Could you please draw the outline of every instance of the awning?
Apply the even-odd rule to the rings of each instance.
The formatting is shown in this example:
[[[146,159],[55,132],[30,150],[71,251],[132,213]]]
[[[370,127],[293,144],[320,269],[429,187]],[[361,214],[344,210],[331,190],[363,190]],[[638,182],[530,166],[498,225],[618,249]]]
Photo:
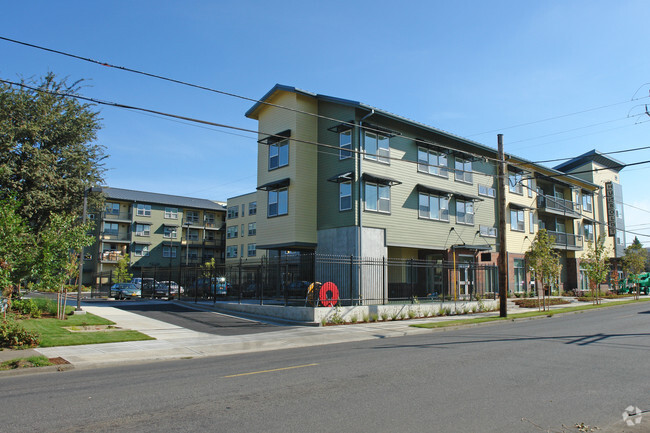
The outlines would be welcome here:
[[[451,191],[436,187],[432,187],[427,185],[421,184],[417,184],[416,189],[420,192],[432,194],[437,195],[442,195],[451,196],[455,194]]]
[[[583,220],[587,221],[591,223],[595,223],[595,219],[594,218],[583,215],[583,217],[582,215]]]
[[[451,153],[450,149],[442,147],[441,146],[424,139],[419,138],[415,138],[414,140],[417,146],[422,147],[439,152],[440,153],[447,154]]]
[[[463,249],[475,251],[491,251],[492,247],[488,245],[475,245],[461,244],[451,245],[451,249]]]
[[[331,182],[339,183],[343,182],[352,181],[354,176],[354,172],[350,171],[347,172],[343,173],[342,173],[329,178],[327,180]]]
[[[392,186],[401,184],[403,182],[384,176],[376,175],[368,173],[363,173],[362,178],[364,180],[380,184]]]
[[[380,134],[390,138],[390,137],[403,135],[402,133],[397,131],[391,130],[381,126],[364,122],[363,125],[363,129],[369,132],[374,133]]]
[[[350,121],[333,126],[329,128],[327,128],[327,130],[332,132],[339,133],[343,131],[351,130],[355,125],[353,120],[350,120]]]
[[[523,205],[515,203],[510,202],[508,205],[509,207],[520,210],[533,210],[533,208]]]
[[[256,188],[258,190],[262,190],[267,191],[280,188],[283,187],[289,186],[290,182],[290,178],[285,178],[283,179],[278,180],[270,182],[269,182]]]
[[[291,135],[291,131],[292,130],[288,129],[287,130],[274,134],[262,139],[258,140],[258,143],[263,144],[269,145],[283,140],[290,137]]]
[[[179,224],[173,223],[164,223],[161,225],[168,227],[179,227]]]
[[[467,200],[476,202],[477,201],[483,201],[483,199],[477,196],[470,194],[458,192],[453,193],[456,198],[459,198]]]

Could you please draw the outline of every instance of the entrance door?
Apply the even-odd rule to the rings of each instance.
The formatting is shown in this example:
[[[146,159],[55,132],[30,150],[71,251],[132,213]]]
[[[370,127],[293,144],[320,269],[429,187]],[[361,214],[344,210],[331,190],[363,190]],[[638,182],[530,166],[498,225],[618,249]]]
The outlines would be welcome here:
[[[462,299],[469,299],[474,291],[474,271],[471,266],[474,261],[474,257],[470,255],[459,255],[457,267],[458,277],[459,297]]]

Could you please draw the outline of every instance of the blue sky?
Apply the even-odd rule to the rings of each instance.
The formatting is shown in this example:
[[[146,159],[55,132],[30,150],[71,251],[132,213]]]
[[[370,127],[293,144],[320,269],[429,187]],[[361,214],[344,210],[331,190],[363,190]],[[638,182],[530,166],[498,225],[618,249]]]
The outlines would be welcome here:
[[[496,148],[496,133],[503,133],[506,151],[534,161],[575,156],[595,148],[606,152],[650,145],[650,118],[643,114],[650,90],[650,37],[647,29],[650,1],[454,1],[389,2],[385,1],[236,1],[122,1],[37,1],[4,3],[0,20],[0,36],[15,39],[254,98],[262,97],[276,82],[315,92],[360,101]],[[100,107],[103,126],[98,139],[108,152],[106,183],[111,186],[223,200],[255,189],[256,140],[253,134],[224,132],[116,108]],[[87,80],[83,95],[256,130],[256,122],[243,117],[251,103],[0,41],[0,77],[11,80],[41,76],[50,71],[62,77]],[[621,173],[628,230],[650,235],[650,199],[645,189],[650,171],[649,164],[624,169]],[[650,150],[612,155],[624,163],[650,160]],[[541,122],[541,120],[578,112],[583,113]],[[643,243],[650,245],[650,237],[640,237]]]

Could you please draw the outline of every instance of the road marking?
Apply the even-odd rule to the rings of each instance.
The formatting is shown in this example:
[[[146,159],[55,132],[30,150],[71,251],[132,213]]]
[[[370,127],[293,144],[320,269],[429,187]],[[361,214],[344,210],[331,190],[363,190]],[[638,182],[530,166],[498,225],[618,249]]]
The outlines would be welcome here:
[[[274,372],[293,369],[308,367],[320,365],[317,363],[311,363],[313,364],[309,364],[287,367],[274,369],[266,370],[251,372],[237,374],[225,376],[222,377],[224,378],[230,378],[243,376],[250,375],[265,373]]]

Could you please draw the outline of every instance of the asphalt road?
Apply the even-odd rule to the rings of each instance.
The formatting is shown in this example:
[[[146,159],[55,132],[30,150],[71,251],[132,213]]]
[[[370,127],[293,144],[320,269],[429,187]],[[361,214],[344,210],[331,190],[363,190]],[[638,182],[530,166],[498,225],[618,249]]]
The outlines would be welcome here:
[[[648,432],[647,413],[642,425],[627,429],[622,422],[622,412],[631,405],[647,410],[650,406],[648,363],[650,344],[650,302],[521,322],[507,322],[444,332],[433,332],[414,336],[223,357],[184,360],[47,374],[0,378],[2,431],[93,431],[338,432],[564,432],[575,431],[576,422],[598,427],[605,431]]]

